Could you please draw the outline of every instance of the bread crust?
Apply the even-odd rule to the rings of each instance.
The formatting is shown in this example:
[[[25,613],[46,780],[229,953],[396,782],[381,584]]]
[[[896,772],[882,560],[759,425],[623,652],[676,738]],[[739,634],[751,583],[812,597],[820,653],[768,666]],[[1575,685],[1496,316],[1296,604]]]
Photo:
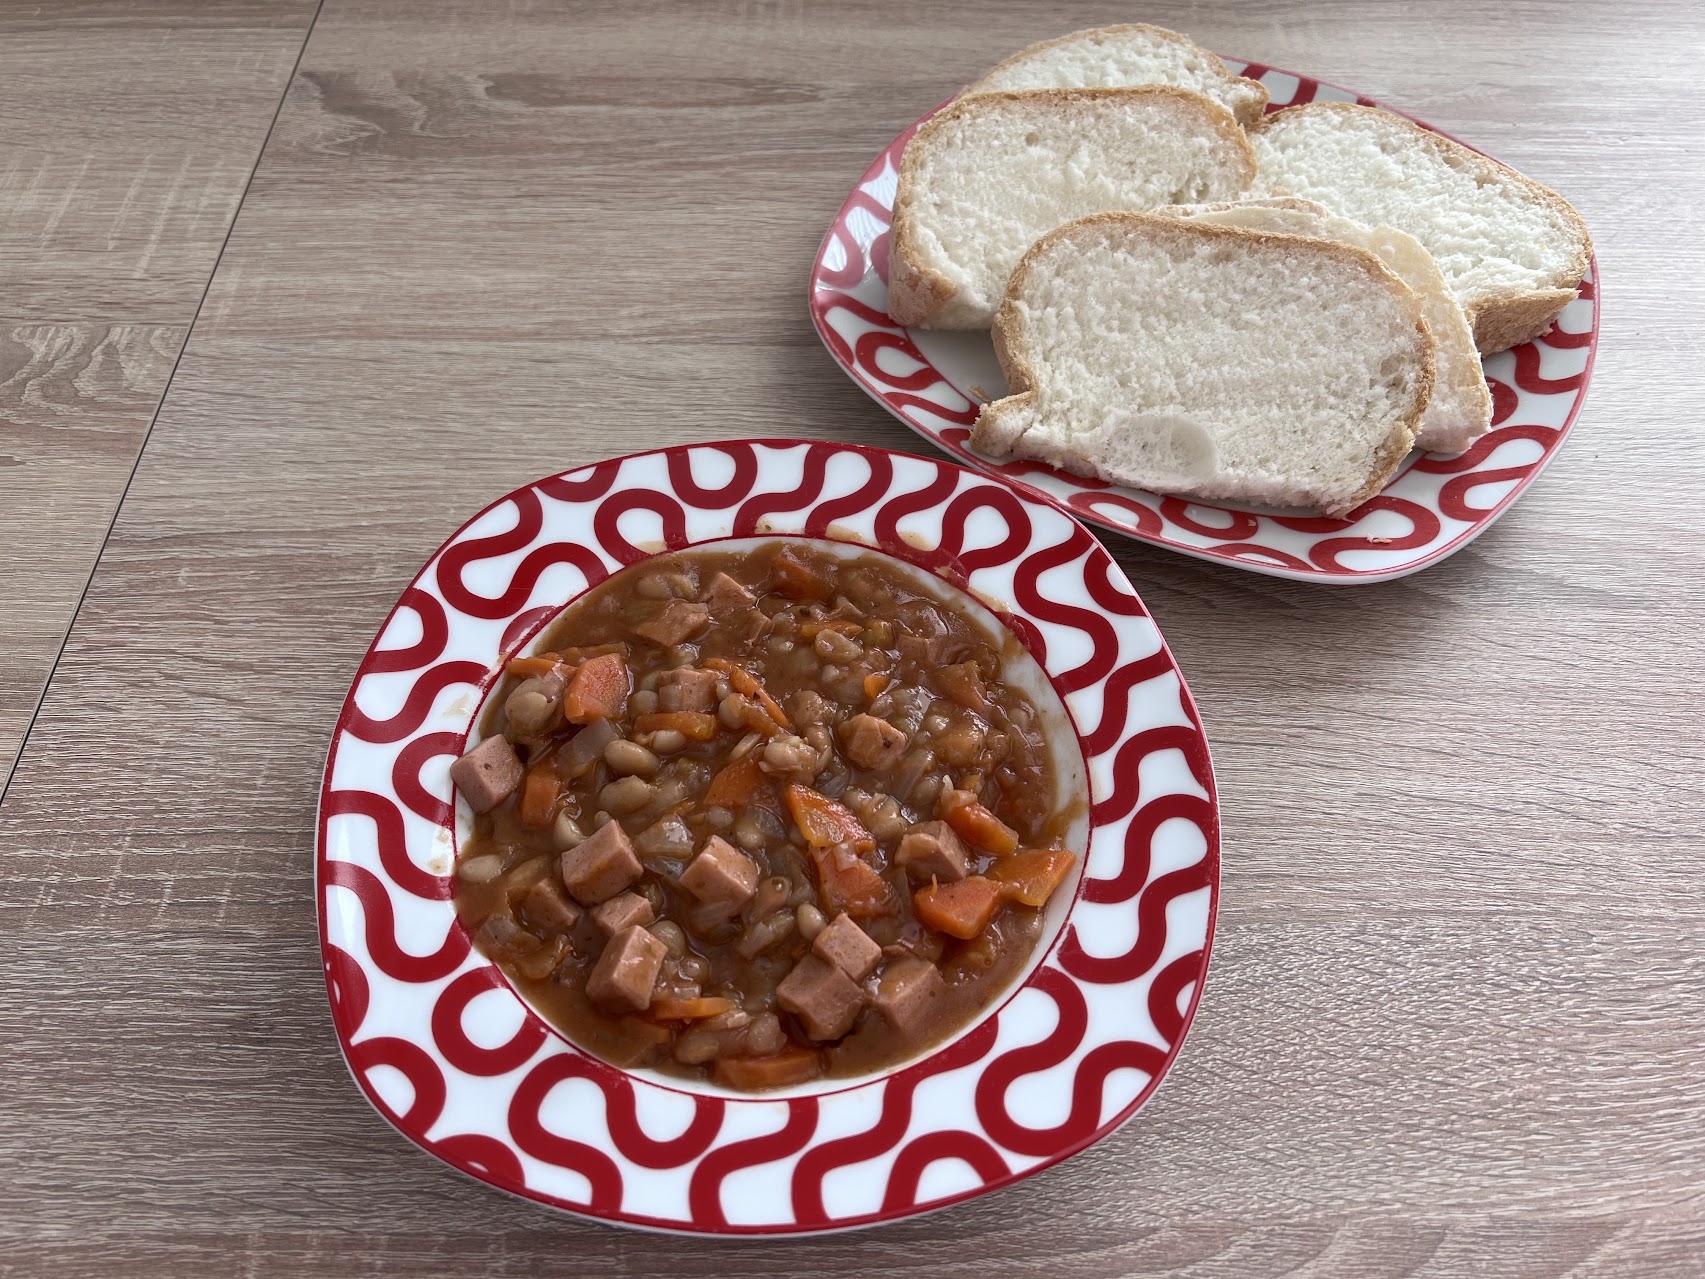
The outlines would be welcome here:
[[[1537,337],[1548,331],[1568,302],[1573,301],[1590,267],[1593,248],[1590,232],[1576,209],[1558,193],[1518,172],[1459,143],[1432,132],[1392,112],[1348,102],[1313,102],[1285,108],[1265,116],[1250,132],[1266,131],[1286,117],[1309,113],[1336,112],[1363,115],[1376,114],[1385,125],[1396,126],[1415,143],[1448,162],[1452,159],[1468,163],[1473,170],[1519,187],[1532,198],[1558,212],[1574,235],[1568,264],[1536,289],[1510,290],[1464,300],[1480,353],[1493,354]]]
[[[1534,292],[1507,291],[1492,295],[1477,303],[1468,314],[1477,349],[1484,355],[1500,352],[1535,339],[1548,332],[1564,309],[1579,296],[1578,287]]]
[[[1201,112],[1243,160],[1245,190],[1255,180],[1256,157],[1242,128],[1222,105],[1207,96],[1166,84],[1117,88],[1053,89],[988,93],[955,100],[925,122],[908,143],[902,156],[892,210],[889,253],[889,315],[900,326],[922,325],[939,315],[959,293],[953,283],[924,261],[916,227],[917,165],[930,140],[966,115],[990,110],[990,103],[1053,104],[1064,108],[1081,102],[1132,101],[1168,98]]]
[[[1036,241],[1015,270],[991,330],[995,351],[1010,388],[1009,395],[981,407],[970,441],[980,451],[997,456],[1043,458],[1024,449],[1023,442],[1000,418],[1029,407],[1036,396],[1037,373],[1028,356],[1022,311],[1016,303],[1028,285],[1030,273],[1048,245],[1097,225],[1141,229],[1151,224],[1158,229],[1188,235],[1232,238],[1244,243],[1307,244],[1310,250],[1348,262],[1375,276],[1403,300],[1422,341],[1422,358],[1413,403],[1375,450],[1374,466],[1365,485],[1347,500],[1317,504],[1323,515],[1342,516],[1382,490],[1410,451],[1435,381],[1435,342],[1412,290],[1375,254],[1347,244],[1322,239],[1193,222],[1157,213],[1120,212],[1091,215],[1058,228]],[[1092,464],[1080,458],[1054,464],[1080,475],[1096,477]]]
[[[1079,41],[1090,36],[1143,32],[1167,42],[1186,46],[1197,51],[1227,82],[1244,87],[1251,96],[1232,113],[1240,125],[1246,128],[1260,119],[1270,99],[1270,93],[1262,82],[1232,74],[1219,57],[1181,33],[1147,23],[1120,23],[1084,29],[1033,44],[998,63],[962,90],[958,96],[963,97],[986,92],[978,87],[989,81],[997,74],[1023,62],[1046,50]]]

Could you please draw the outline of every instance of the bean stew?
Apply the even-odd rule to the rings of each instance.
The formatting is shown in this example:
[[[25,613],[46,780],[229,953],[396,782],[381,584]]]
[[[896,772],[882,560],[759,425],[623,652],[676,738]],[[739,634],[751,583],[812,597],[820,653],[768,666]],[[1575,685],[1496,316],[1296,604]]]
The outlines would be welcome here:
[[[789,539],[740,550],[694,550],[654,557],[607,579],[569,607],[527,656],[511,661],[482,723],[481,741],[451,767],[453,781],[476,815],[456,868],[455,908],[482,953],[496,961],[534,1006],[576,1043],[612,1062],[754,1091],[892,1067],[970,1024],[1022,971],[1041,934],[1042,907],[1070,877],[1077,857],[1063,846],[1080,801],[1062,802],[1038,707],[1002,670],[1024,651],[1010,635],[993,636],[970,610],[944,602],[895,561],[873,553],[841,555],[808,541]]]

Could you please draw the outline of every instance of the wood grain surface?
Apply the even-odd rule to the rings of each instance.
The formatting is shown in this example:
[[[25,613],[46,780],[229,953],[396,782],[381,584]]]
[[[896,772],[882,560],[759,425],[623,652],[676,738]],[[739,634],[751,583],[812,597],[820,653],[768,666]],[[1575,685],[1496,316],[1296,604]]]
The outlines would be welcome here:
[[[202,296],[315,11],[314,0],[199,3],[194,0],[59,0],[49,5],[0,0],[0,546],[7,548],[8,570],[0,585],[0,780],[6,779]]]
[[[1701,14],[1655,3],[1392,6],[1355,2],[1121,5],[708,3],[599,5],[326,0],[3,805],[0,976],[0,1275],[887,1276],[1688,1276],[1705,1267],[1705,865],[1701,672],[1705,667],[1705,458],[1693,441],[1702,406],[1705,99],[1687,89],[1705,41]],[[894,1227],[812,1241],[716,1245],[581,1225],[468,1182],[394,1135],[353,1089],[332,1040],[317,952],[311,875],[314,799],[333,718],[359,656],[407,578],[470,511],[538,475],[653,443],[783,433],[925,449],[842,377],[813,337],[804,306],[808,262],[847,188],[895,132],[988,64],[1040,36],[1133,16],[1188,30],[1211,47],[1316,74],[1409,108],[1564,191],[1594,229],[1604,283],[1599,369],[1574,439],[1497,527],[1448,562],[1393,584],[1334,589],[1275,580],[1108,538],[1164,629],[1205,713],[1226,812],[1219,936],[1201,1013],[1167,1085],[1128,1127],[1060,1167],[994,1196]]]

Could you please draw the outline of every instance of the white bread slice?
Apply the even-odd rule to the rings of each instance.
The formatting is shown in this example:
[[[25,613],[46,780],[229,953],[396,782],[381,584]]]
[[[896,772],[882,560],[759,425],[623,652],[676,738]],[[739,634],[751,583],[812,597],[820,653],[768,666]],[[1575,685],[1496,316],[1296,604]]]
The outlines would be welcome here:
[[[1016,271],[994,327],[996,351],[1013,393],[982,408],[971,440],[984,453],[1040,460],[1079,473],[1162,492],[1344,513],[1379,491],[1408,453],[1434,379],[1433,343],[1413,293],[1374,255],[1341,243],[1204,224],[1157,214],[1103,214],[1072,222],[1038,241]]]
[[[1197,45],[1184,35],[1148,24],[1136,23],[1096,27],[1035,44],[1004,60],[962,91],[962,96],[977,93],[1075,87],[1130,87],[1153,84],[1171,85],[1204,94],[1227,108],[1244,127],[1259,120],[1270,98],[1267,88],[1258,81],[1233,75],[1217,56]]]
[[[1490,159],[1384,110],[1347,103],[1312,103],[1277,111],[1250,130],[1261,165],[1257,194],[1287,194],[1317,201],[1332,211],[1367,225],[1387,224],[1414,236],[1432,255],[1468,316],[1480,351],[1492,354],[1544,334],[1575,295],[1589,265],[1593,245],[1583,220],[1561,196]]]
[[[1290,197],[1175,208],[1166,212],[1200,221],[1255,230],[1323,238],[1353,245],[1375,254],[1415,293],[1436,344],[1436,376],[1433,391],[1416,433],[1416,446],[1428,451],[1458,453],[1491,427],[1492,401],[1467,319],[1431,255],[1413,237],[1387,226],[1370,227],[1333,215],[1320,205]]]
[[[978,95],[952,103],[923,125],[903,153],[896,195],[890,249],[889,313],[899,324],[948,329],[989,328],[1013,268],[1038,237],[1066,222],[1099,211],[1154,209],[1163,205],[1224,199],[1246,190],[1254,178],[1254,160],[1243,132],[1225,109],[1202,95],[1169,86],[1120,89],[1076,89]]]

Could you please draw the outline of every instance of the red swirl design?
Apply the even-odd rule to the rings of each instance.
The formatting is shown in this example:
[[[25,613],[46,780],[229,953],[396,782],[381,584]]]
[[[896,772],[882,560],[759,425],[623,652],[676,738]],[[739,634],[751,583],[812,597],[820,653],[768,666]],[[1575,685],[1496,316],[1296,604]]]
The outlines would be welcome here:
[[[937,1055],[898,1076],[883,1095],[881,1112],[875,1125],[864,1132],[817,1145],[801,1157],[795,1169],[792,1186],[794,1212],[801,1222],[821,1225],[831,1220],[823,1200],[823,1178],[835,1168],[859,1164],[874,1159],[895,1148],[911,1124],[913,1099],[918,1086],[927,1079],[982,1060],[992,1048],[996,1037],[996,1024],[989,1020]]]
[[[437,564],[436,581],[442,597],[449,606],[472,617],[493,620],[508,617],[519,611],[533,592],[543,571],[559,563],[571,564],[585,576],[590,586],[608,576],[602,560],[587,547],[566,542],[536,546],[516,569],[506,590],[497,597],[482,596],[466,585],[466,575],[472,563],[512,553],[533,543],[544,516],[537,491],[529,489],[512,494],[509,500],[517,509],[518,519],[514,530],[449,546]]]
[[[346,951],[327,942],[323,949],[328,988],[334,1019],[341,1038],[352,1041],[365,1021],[370,999],[370,986],[359,962]]]
[[[1059,953],[1059,964],[1070,975],[1086,982],[1108,984],[1133,981],[1150,971],[1163,949],[1166,935],[1165,911],[1174,899],[1210,886],[1212,870],[1204,861],[1160,876],[1144,889],[1138,900],[1139,931],[1136,941],[1124,954],[1104,958],[1091,956],[1083,949],[1077,928],[1070,928]]]
[[[440,825],[450,825],[453,815],[452,803],[429,792],[421,781],[421,770],[428,760],[446,755],[459,755],[466,739],[462,734],[443,732],[412,738],[399,752],[392,770],[392,785],[401,803],[418,816]]]
[[[622,1196],[622,1177],[620,1169],[611,1157],[593,1145],[557,1134],[546,1129],[540,1119],[541,1108],[551,1088],[564,1077],[557,1063],[573,1060],[565,1056],[544,1059],[522,1079],[513,1096],[507,1119],[508,1131],[518,1149],[535,1159],[579,1174],[587,1180],[590,1190],[584,1206],[602,1215],[612,1215],[620,1209]]]
[[[671,550],[686,545],[685,514],[679,502],[667,494],[640,490],[630,490],[609,498],[599,505],[594,522],[594,531],[601,544],[625,566],[647,557],[655,551],[642,549],[628,541],[619,528],[620,517],[632,511],[642,510],[654,513],[661,519],[665,545]]]
[[[416,613],[421,623],[422,637],[412,645],[402,649],[376,650],[368,657],[367,669],[376,673],[398,672],[418,669],[434,659],[443,652],[448,636],[448,624],[442,604],[434,597],[412,585],[402,594],[397,608],[406,608]]]
[[[666,463],[671,484],[675,492],[683,501],[702,508],[718,507],[750,492],[758,475],[758,461],[751,449],[731,448],[715,448],[716,453],[731,460],[734,470],[730,480],[720,488],[707,488],[698,484],[692,473],[691,461],[686,453],[669,455]]]
[[[384,883],[369,871],[352,863],[334,859],[324,859],[321,867],[323,887],[337,886],[352,892],[362,904],[366,924],[365,941],[374,966],[387,976],[399,981],[423,983],[439,980],[460,967],[470,950],[470,939],[464,928],[451,923],[438,950],[422,957],[404,951],[396,941],[397,931],[394,913]]]
[[[638,1123],[634,1085],[627,1076],[579,1052],[568,1052],[543,1060],[527,1077],[534,1090],[528,1094],[530,1106],[527,1116],[531,1123],[539,1124],[539,1108],[551,1089],[568,1079],[586,1079],[603,1093],[611,1139],[624,1158],[644,1168],[659,1169],[682,1167],[703,1155],[720,1133],[727,1104],[718,1098],[702,1098],[687,1129],[674,1139],[653,1140]]]
[[[408,1110],[398,1115],[380,1102],[393,1122],[423,1131],[430,1129],[442,1113],[447,1096],[447,1087],[443,1076],[431,1056],[411,1040],[394,1037],[383,1037],[363,1041],[351,1047],[349,1059],[352,1067],[363,1074],[379,1066],[387,1066],[400,1072],[410,1084],[414,1094]]]
[[[784,1126],[773,1134],[730,1144],[706,1156],[694,1171],[689,1186],[689,1201],[694,1219],[712,1228],[726,1228],[729,1222],[722,1206],[721,1187],[727,1176],[734,1171],[783,1159],[803,1149],[816,1133],[819,1103],[815,1097],[801,1097],[787,1101],[788,1117]]]
[[[380,863],[389,881],[404,891],[429,900],[448,900],[453,892],[448,876],[434,875],[420,869],[409,856],[403,819],[395,804],[385,797],[367,791],[337,790],[328,793],[322,806],[322,820],[341,815],[369,817],[375,824],[375,839]]]
[[[440,693],[455,684],[464,683],[477,687],[486,675],[486,668],[476,663],[454,660],[429,668],[416,679],[402,708],[393,716],[384,720],[373,720],[352,702],[347,710],[345,728],[355,736],[370,743],[387,744],[401,741],[420,728]]]
[[[1025,1155],[1040,1156],[1087,1138],[1099,1124],[1106,1078],[1117,1069],[1134,1068],[1153,1076],[1163,1069],[1165,1053],[1152,1045],[1126,1040],[1098,1047],[1085,1056],[1074,1072],[1068,1118],[1053,1128],[1030,1127],[1012,1117],[1005,1096],[1019,1078],[1056,1067],[1068,1059],[1083,1038],[1088,1016],[1087,1005],[1078,986],[1057,970],[1045,969],[1030,983],[1032,988],[1048,995],[1055,1003],[1061,1030],[1039,1043],[1016,1049],[994,1060],[978,1079],[974,1096],[978,1116],[988,1134],[1003,1146]]]
[[[536,1017],[526,1016],[510,1040],[497,1048],[485,1048],[475,1044],[466,1033],[462,1019],[468,1004],[476,997],[488,991],[504,989],[505,985],[498,970],[493,965],[462,973],[445,987],[432,1011],[430,1025],[434,1041],[452,1066],[473,1075],[501,1075],[519,1067],[532,1057],[546,1038],[546,1030]]]
[[[914,1140],[902,1147],[893,1164],[883,1202],[883,1212],[891,1213],[918,1206],[918,1195],[923,1174],[931,1164],[944,1160],[961,1159],[985,1183],[1001,1180],[1010,1174],[1009,1166],[1001,1155],[989,1142],[973,1133],[961,1130],[945,1132]]]

